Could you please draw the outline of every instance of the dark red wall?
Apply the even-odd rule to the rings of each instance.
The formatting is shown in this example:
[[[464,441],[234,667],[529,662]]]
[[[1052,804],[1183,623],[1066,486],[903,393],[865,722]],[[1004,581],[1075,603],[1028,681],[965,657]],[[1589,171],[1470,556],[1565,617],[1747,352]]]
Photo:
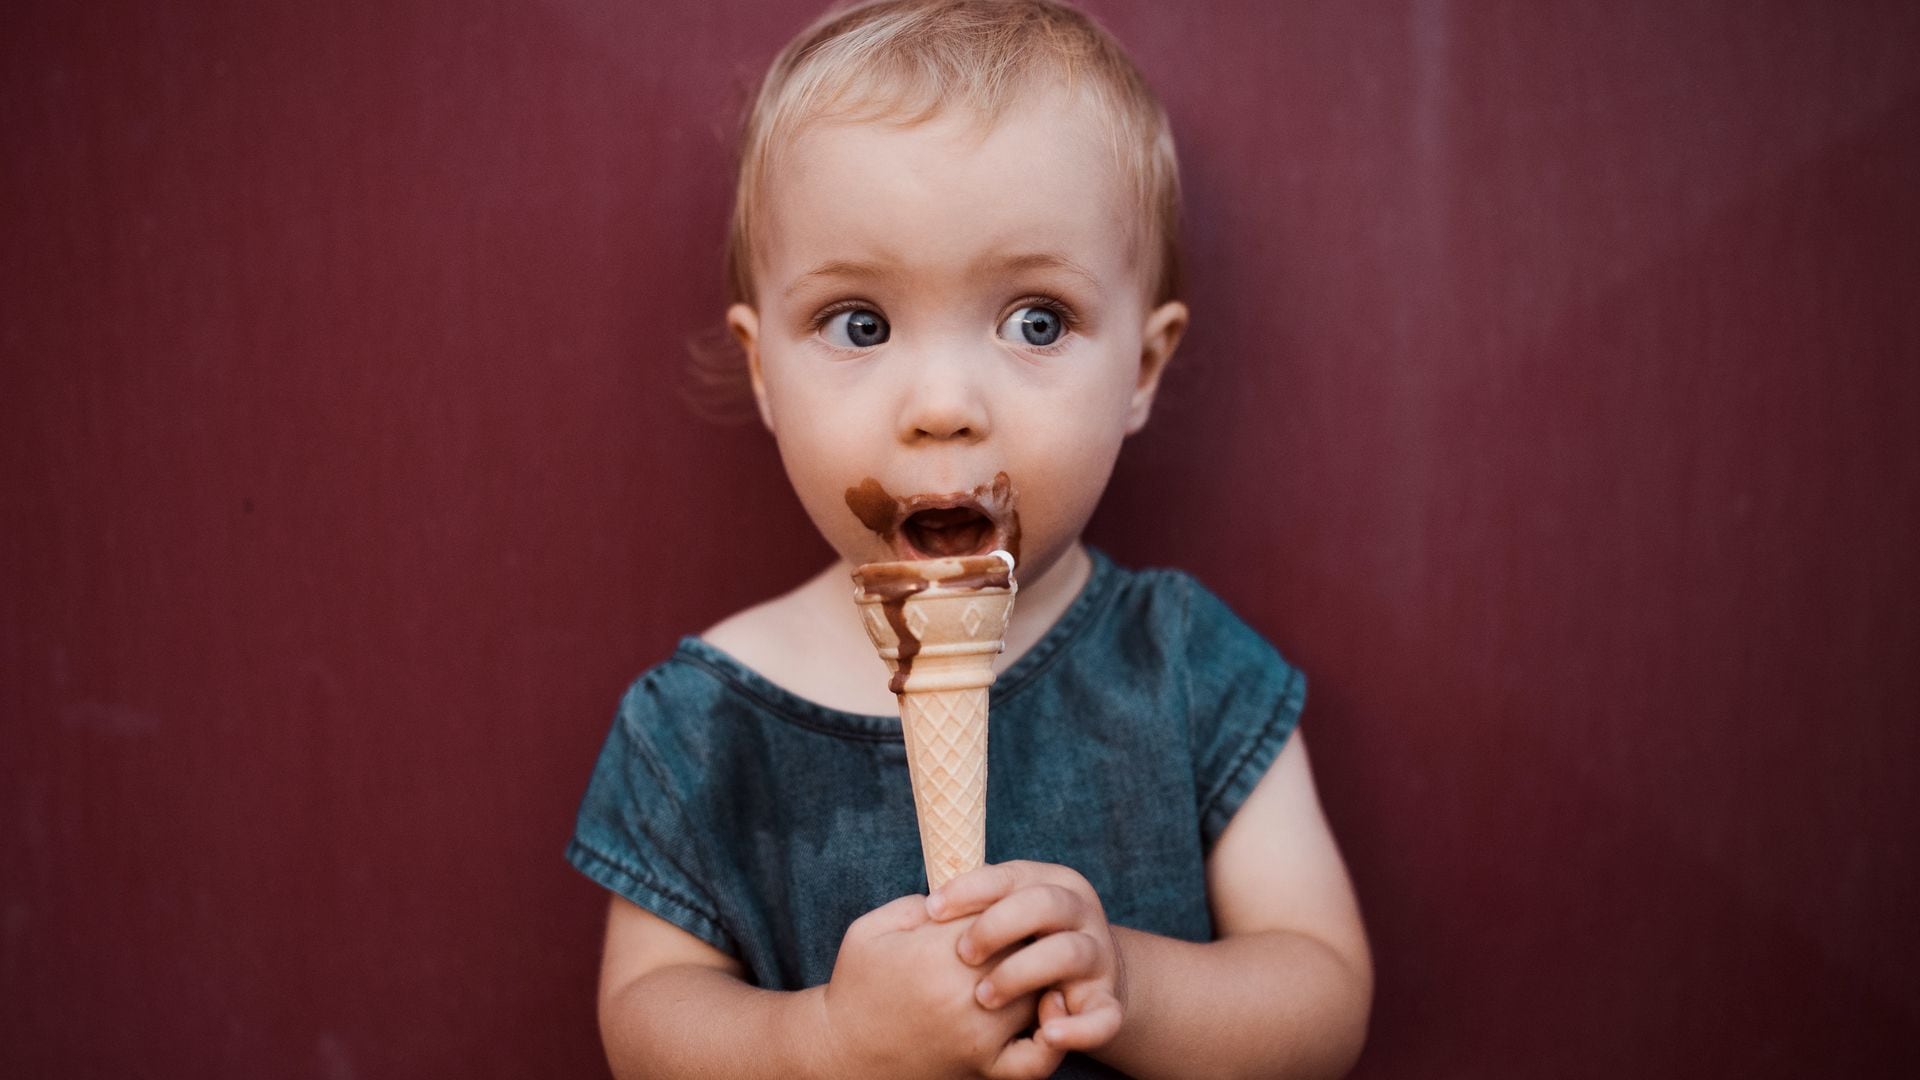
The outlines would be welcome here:
[[[0,941],[0,1075],[72,1077],[590,1075],[601,1068],[591,1006],[603,898],[560,860],[575,805],[619,690],[681,635],[789,584],[824,560],[759,430],[700,419],[683,342],[719,317],[727,139],[744,88],[814,3],[10,4],[0,18]],[[1131,448],[1091,534],[1124,560],[1192,568],[1313,673],[1309,726],[1326,803],[1354,870],[1377,948],[1381,989],[1363,1077],[1912,1075],[1919,1012],[1920,736],[1920,9],[1903,2],[1230,3],[1097,2],[1164,92],[1184,143],[1196,324],[1154,424]]]

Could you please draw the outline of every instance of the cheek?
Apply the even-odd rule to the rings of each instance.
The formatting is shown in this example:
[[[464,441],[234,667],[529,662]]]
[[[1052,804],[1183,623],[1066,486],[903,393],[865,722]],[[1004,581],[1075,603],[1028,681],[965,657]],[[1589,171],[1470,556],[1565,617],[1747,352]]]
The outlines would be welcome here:
[[[1021,491],[1022,514],[1028,529],[1038,532],[1077,534],[1091,515],[1103,492],[1119,452],[1122,436],[1119,424],[1103,423],[1098,425],[1058,424],[1046,428],[1046,438],[1032,441],[1031,451],[1022,455],[1021,470],[1014,478]]]
[[[809,379],[783,367],[768,369],[766,379],[767,402],[774,424],[774,432],[784,455],[809,458],[831,457],[851,444],[855,428],[843,421],[858,407],[849,394],[818,379]]]
[[[847,434],[848,426],[819,422],[818,416],[787,417],[784,424],[776,417],[776,439],[782,460],[796,493],[815,512],[831,508],[843,501],[845,488],[858,485],[861,478],[852,474],[865,457]]]
[[[1095,483],[1102,482],[1123,440],[1132,387],[1108,372],[1097,378],[1085,380],[1065,393],[1049,393],[1025,419],[1026,443],[1037,451],[1027,457],[1055,463],[1061,472],[1071,471],[1073,475],[1060,478],[1070,480],[1093,471]]]
[[[862,456],[832,439],[832,426],[810,425],[795,433],[792,425],[777,436],[778,449],[789,485],[818,533],[838,553],[856,563],[887,557],[875,536],[863,526],[846,505],[846,492],[859,484],[861,477],[853,475]]]
[[[872,424],[859,421],[871,413],[857,393],[822,382],[783,382],[778,377],[768,379],[769,404],[774,418],[774,439],[790,485],[818,531],[839,553],[858,562],[884,557],[884,551],[867,549],[878,543],[846,506],[846,491],[859,485],[883,459]]]

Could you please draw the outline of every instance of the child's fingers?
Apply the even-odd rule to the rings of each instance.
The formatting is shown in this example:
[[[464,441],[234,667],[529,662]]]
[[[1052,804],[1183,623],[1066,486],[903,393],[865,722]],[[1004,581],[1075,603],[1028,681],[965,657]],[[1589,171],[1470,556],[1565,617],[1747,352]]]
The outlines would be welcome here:
[[[1043,1018],[1036,1038],[1061,1051],[1092,1051],[1104,1046],[1118,1034],[1125,1014],[1118,1000],[1104,990],[1088,989],[1077,1002],[1078,1010],[1068,1015],[1054,1015]],[[1052,1012],[1043,1006],[1042,1012]]]
[[[1086,918],[1086,905],[1080,896],[1067,888],[1048,884],[1023,888],[1005,897],[985,910],[955,943],[961,961],[971,964],[980,963],[1004,949],[1028,938],[1079,927]]]
[[[1040,1080],[1051,1075],[1058,1069],[1065,1052],[1036,1038],[1020,1038],[1009,1042],[1001,1051],[986,1074],[994,1080]]]
[[[956,877],[931,893],[927,899],[927,911],[935,920],[942,921],[984,910],[1005,896],[1019,888],[1031,877],[1029,868],[1039,864],[1016,861],[1006,863],[985,865]]]
[[[893,900],[858,917],[849,927],[849,935],[866,936],[889,931],[901,931],[910,930],[927,922],[928,918],[924,898],[916,893]]]
[[[1064,995],[1057,989],[1048,991],[1040,997],[1037,1008],[1036,1026],[1043,1027],[1050,1020],[1070,1015],[1067,1008]]]
[[[1016,951],[998,964],[976,987],[976,999],[986,1008],[996,1008],[1023,995],[1054,985],[1088,979],[1100,971],[1102,958],[1098,943],[1089,935],[1075,930],[1047,934],[1031,945]]]

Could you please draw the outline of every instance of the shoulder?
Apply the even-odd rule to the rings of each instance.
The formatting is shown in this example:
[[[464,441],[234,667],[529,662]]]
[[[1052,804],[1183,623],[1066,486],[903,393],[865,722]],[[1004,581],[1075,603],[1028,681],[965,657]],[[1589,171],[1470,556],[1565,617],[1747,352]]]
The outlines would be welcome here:
[[[710,662],[696,639],[683,638],[670,656],[642,672],[629,683],[621,696],[618,713],[620,719],[644,721],[654,714],[673,711],[675,706],[691,699],[714,697],[724,693],[726,674]]]
[[[1305,698],[1305,679],[1267,638],[1189,572],[1165,568],[1135,570],[1119,568],[1101,556],[1099,594],[1092,635],[1100,644],[1086,655],[1106,658],[1102,670],[1110,675],[1150,681],[1200,729],[1256,705],[1284,714],[1297,713]]]
[[[805,651],[796,644],[816,640],[821,621],[809,608],[806,585],[799,589],[751,606],[727,617],[701,633],[696,640],[779,686],[806,694]]]
[[[1246,746],[1241,740],[1269,741],[1274,751],[1296,724],[1306,697],[1306,679],[1266,637],[1191,574],[1170,568],[1137,571],[1119,571],[1113,620],[1133,654],[1157,659],[1169,669],[1185,701],[1194,739],[1204,753],[1210,743],[1214,753],[1230,755]]]
[[[702,737],[699,733],[709,726],[705,721],[730,697],[728,673],[693,638],[683,638],[671,656],[637,675],[620,696],[601,755],[599,768],[627,770],[649,763],[670,761],[684,754],[687,744]]]
[[[727,617],[700,635],[699,640],[786,692],[824,707],[859,714],[892,714],[895,704],[870,643],[852,605],[849,571],[834,564],[794,590]]]
[[[776,663],[786,650],[785,644],[792,632],[791,597],[783,596],[750,607],[725,618],[700,634],[698,639],[732,656],[751,668],[763,671]]]
[[[1202,656],[1213,661],[1264,666],[1286,664],[1276,649],[1225,602],[1190,573],[1169,567],[1132,570],[1113,567],[1110,572],[1115,582],[1114,621],[1149,638],[1173,658],[1189,660]]]

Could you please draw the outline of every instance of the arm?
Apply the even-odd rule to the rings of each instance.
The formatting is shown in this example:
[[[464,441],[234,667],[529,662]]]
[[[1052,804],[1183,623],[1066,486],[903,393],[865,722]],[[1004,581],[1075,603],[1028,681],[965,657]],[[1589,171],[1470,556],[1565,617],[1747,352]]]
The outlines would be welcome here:
[[[1101,1058],[1142,1078],[1190,1073],[1193,1061],[1206,1061],[1211,1075],[1337,1077],[1351,1069],[1364,1042],[1372,992],[1371,960],[1353,889],[1318,802],[1303,741],[1298,731],[1222,834],[1207,862],[1208,888],[1217,938],[1200,945],[1122,929],[1116,931],[1133,991],[1126,1026]]]
[[[1036,994],[1027,994],[992,1010],[979,1005],[972,992],[981,972],[957,962],[954,942],[972,921],[938,924],[928,919],[923,896],[898,899],[858,918],[846,932],[829,984],[794,992],[763,990],[746,984],[740,964],[698,938],[617,896],[611,902],[598,1003],[602,1036],[611,1069],[618,1078],[700,1076],[791,1080],[811,1077],[984,1076],[1012,1080],[1049,1075],[1063,1054],[1021,1034],[1034,1020]]]
[[[737,962],[704,941],[615,894],[610,905],[599,992],[599,1022],[612,1074],[619,1078],[717,1073],[742,1079],[822,1075],[824,987],[792,994],[749,987]]]
[[[1010,956],[984,980],[983,999],[1057,985],[1040,1004],[1041,1039],[1063,1049],[1078,1049],[1143,1080],[1193,1075],[1335,1077],[1350,1069],[1364,1041],[1372,989],[1371,961],[1353,892],[1315,794],[1303,740],[1297,732],[1222,834],[1206,866],[1217,938],[1193,944],[1107,924],[1097,897],[1077,873],[1043,864],[1002,864],[948,883],[934,907],[945,918],[985,909],[960,943],[962,958],[1005,947],[1037,933],[1041,939]]]

